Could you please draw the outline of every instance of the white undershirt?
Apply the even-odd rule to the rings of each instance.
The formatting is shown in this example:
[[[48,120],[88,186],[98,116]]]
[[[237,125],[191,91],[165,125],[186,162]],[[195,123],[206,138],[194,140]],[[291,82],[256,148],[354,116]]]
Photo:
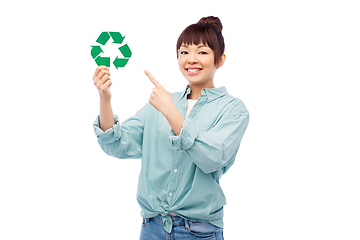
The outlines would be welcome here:
[[[187,118],[191,111],[194,106],[198,100],[196,100],[188,99],[188,101],[187,99],[188,103],[186,111],[186,118]]]

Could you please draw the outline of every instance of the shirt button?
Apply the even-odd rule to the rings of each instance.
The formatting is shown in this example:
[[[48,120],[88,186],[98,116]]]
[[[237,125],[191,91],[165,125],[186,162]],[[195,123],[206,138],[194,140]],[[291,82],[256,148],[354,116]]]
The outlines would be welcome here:
[[[211,97],[209,97],[208,100],[211,100]]]
[[[176,169],[174,169],[174,173],[177,173],[179,171]]]
[[[169,193],[169,197],[172,197],[174,195],[171,193]]]

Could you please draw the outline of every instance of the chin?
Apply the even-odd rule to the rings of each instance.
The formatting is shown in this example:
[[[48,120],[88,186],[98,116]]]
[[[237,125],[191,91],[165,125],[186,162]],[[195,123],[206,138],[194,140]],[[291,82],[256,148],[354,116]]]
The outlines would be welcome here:
[[[206,72],[201,71],[200,73],[192,75],[193,74],[187,74],[189,73],[185,70],[183,70],[181,71],[183,75],[187,80],[189,83],[189,85],[213,85],[212,78],[213,80],[213,75],[209,74],[210,75],[205,74]]]

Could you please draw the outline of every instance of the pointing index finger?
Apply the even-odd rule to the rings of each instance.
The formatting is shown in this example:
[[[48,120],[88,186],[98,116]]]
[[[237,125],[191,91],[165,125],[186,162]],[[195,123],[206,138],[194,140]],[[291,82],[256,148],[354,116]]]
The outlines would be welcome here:
[[[162,85],[151,75],[149,71],[145,70],[144,71],[144,72],[148,77],[150,80],[155,86],[156,87],[162,87]]]

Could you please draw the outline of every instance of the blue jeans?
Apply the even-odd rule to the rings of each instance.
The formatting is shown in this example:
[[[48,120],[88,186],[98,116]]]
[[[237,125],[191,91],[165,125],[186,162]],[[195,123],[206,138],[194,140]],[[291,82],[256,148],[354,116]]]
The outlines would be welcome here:
[[[148,219],[143,219],[142,227],[140,236],[140,240],[194,240],[198,239],[209,240],[223,240],[223,229],[206,222],[199,222],[189,221],[180,217],[171,217],[173,222],[173,227],[171,233],[167,233],[164,228],[162,218],[159,214],[158,216]]]

